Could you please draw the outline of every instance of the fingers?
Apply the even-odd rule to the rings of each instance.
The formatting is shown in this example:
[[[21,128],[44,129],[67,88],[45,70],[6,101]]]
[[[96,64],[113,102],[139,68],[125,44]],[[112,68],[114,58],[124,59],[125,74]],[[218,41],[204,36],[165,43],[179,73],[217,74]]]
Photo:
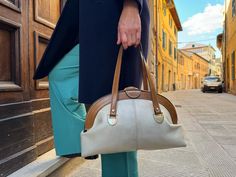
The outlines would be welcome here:
[[[118,38],[117,36],[118,40],[117,38],[117,44],[118,46],[121,42],[120,32],[118,30],[118,36],[117,34]]]
[[[126,31],[122,31],[121,34],[121,42],[125,50],[126,49],[129,47],[128,43],[129,45],[128,40],[128,35],[124,32]]]
[[[128,42],[129,46],[135,45],[136,43],[137,38],[136,40],[136,35],[137,34],[133,33],[129,35],[129,39]]]
[[[132,30],[121,28],[118,29],[118,30],[118,34],[117,45],[122,44],[122,47],[123,45],[124,49],[126,49],[131,46],[136,46],[140,43],[141,35],[141,30],[135,30],[137,29]]]
[[[118,25],[117,44],[122,44],[124,48],[125,49],[126,49],[131,46],[136,46],[140,43],[141,35],[141,21],[138,9],[134,6],[131,6],[127,5],[127,6],[123,8]]]
[[[140,44],[141,40],[141,30],[137,30],[136,35],[136,41],[135,46],[138,46]]]

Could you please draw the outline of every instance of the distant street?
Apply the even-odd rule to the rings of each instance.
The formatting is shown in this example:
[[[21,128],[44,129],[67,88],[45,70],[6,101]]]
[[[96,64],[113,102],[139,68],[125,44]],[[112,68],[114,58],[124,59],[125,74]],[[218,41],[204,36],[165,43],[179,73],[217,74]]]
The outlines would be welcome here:
[[[167,96],[176,105],[180,121],[183,125],[186,132],[186,136],[188,147],[176,149],[156,151],[139,151],[139,171],[140,177],[236,177],[236,96],[228,94],[208,93],[203,93],[198,90],[186,90],[164,93],[163,95]],[[69,176],[72,177],[100,177],[100,160],[88,161],[77,168],[74,167]]]

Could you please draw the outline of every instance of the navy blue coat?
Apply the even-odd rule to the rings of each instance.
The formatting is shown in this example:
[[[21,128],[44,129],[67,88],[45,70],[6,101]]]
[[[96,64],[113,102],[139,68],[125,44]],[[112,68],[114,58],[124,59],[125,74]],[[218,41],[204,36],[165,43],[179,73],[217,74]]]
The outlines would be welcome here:
[[[66,53],[70,51],[76,44],[80,43],[80,57],[79,102],[88,104],[92,103],[102,96],[111,93],[113,77],[119,47],[116,43],[117,39],[117,28],[123,5],[123,0],[68,0],[65,6],[54,31],[51,38],[34,76],[34,79],[39,79],[47,76],[52,69]],[[136,48],[130,47],[124,52],[120,84],[120,90],[127,86],[133,86],[140,87],[141,83],[141,68],[139,54]],[[139,6],[142,25],[142,36],[141,40],[144,50],[144,54],[147,55],[148,48],[149,14],[147,0],[136,0]]]

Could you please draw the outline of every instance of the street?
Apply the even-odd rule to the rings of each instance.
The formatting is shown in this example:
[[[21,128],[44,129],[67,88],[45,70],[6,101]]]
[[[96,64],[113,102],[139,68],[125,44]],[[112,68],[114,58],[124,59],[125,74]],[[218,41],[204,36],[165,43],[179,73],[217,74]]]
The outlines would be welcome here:
[[[167,92],[162,94],[171,100],[176,106],[180,122],[183,126],[186,134],[187,148],[182,148],[156,151],[139,151],[139,176],[142,177],[218,177],[236,177],[236,96],[224,93],[223,94],[213,93],[203,93],[199,90],[186,90],[184,91]],[[100,160],[95,161],[87,161],[76,169],[76,164],[71,170],[70,177],[100,177]]]

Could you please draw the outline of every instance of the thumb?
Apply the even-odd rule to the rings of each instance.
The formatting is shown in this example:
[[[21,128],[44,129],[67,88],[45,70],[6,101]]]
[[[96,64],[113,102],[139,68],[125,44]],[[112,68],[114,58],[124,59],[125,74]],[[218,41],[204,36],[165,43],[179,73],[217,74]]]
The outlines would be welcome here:
[[[120,33],[118,29],[117,40],[117,44],[118,46],[121,42]]]

